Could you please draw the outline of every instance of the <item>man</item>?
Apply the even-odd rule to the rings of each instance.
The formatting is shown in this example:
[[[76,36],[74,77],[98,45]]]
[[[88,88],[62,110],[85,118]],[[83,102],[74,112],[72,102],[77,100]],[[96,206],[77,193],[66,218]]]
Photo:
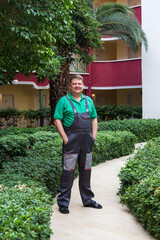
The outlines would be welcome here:
[[[78,160],[79,180],[79,189],[83,204],[86,207],[90,207],[100,209],[103,207],[91,199],[95,196],[94,195],[90,186],[91,169],[92,157],[92,151],[93,145],[96,139],[98,124],[97,119],[97,115],[92,99],[82,94],[83,88],[83,78],[79,75],[73,75],[70,79],[70,93],[59,100],[56,106],[54,117],[54,123],[59,133],[63,140],[63,156],[62,160],[63,168],[61,179],[60,191],[62,191],[58,197],[57,202],[59,207],[59,211],[64,214],[68,214],[69,210],[68,208],[70,200],[71,194],[71,189],[73,184],[74,176],[74,172],[76,163]]]

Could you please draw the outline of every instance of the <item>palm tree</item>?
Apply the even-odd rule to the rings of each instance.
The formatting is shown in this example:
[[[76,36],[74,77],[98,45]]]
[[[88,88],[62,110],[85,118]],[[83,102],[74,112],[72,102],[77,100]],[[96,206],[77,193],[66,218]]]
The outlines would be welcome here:
[[[128,44],[134,52],[138,51],[138,48],[140,43],[144,44],[146,51],[148,46],[148,45],[146,37],[139,23],[134,14],[134,11],[128,6],[124,4],[114,3],[107,3],[101,5],[95,9],[94,8],[95,14],[95,16],[98,22],[102,23],[99,30],[101,34],[116,37],[123,40],[128,43]],[[93,2],[92,0],[90,3]]]

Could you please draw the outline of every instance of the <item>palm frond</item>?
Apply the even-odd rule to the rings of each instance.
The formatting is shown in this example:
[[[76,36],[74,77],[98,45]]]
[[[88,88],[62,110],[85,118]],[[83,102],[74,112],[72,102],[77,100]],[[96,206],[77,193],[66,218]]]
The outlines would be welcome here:
[[[99,6],[95,9],[96,16],[98,21],[99,21],[99,18],[105,17],[107,15],[111,15],[115,13],[133,14],[134,14],[133,10],[127,5],[118,3],[106,3],[104,4],[103,4]]]
[[[132,10],[126,5],[121,4],[107,3],[109,4],[104,4],[100,6],[96,9],[96,16],[97,20],[101,23],[100,31],[103,35],[107,35],[117,37],[124,40],[124,41],[128,43],[135,53],[138,49],[139,44],[142,43],[144,44],[146,51],[148,47],[147,39],[146,36],[141,27]]]

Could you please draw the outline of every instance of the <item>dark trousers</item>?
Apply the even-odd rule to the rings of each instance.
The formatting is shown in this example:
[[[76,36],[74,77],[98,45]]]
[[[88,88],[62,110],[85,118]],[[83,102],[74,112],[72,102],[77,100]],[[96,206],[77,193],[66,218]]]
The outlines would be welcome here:
[[[63,156],[62,161],[63,169],[61,179],[60,190],[60,194],[57,199],[58,205],[63,205],[68,207],[70,201],[71,195],[71,189],[73,184],[76,162],[78,162],[79,178],[79,188],[81,197],[83,204],[83,205],[87,205],[91,202],[94,195],[91,189],[90,183],[91,173],[92,155],[92,151],[93,145],[95,140],[90,132],[75,132],[73,133],[67,133],[69,139],[67,144],[63,146]]]

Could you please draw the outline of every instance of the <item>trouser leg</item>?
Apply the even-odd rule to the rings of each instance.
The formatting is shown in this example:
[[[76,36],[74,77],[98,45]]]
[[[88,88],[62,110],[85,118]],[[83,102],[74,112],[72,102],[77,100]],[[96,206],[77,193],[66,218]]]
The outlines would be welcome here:
[[[91,203],[92,199],[94,196],[93,192],[92,192],[90,184],[91,176],[91,171],[92,157],[92,153],[87,153],[83,154],[80,154],[79,159],[79,188],[81,197],[83,204],[83,205],[87,205]]]
[[[61,177],[60,191],[60,195],[58,196],[57,201],[58,205],[69,206],[70,199],[71,195],[71,189],[73,184],[74,178],[75,167],[78,156],[78,154],[76,153],[70,154],[72,153],[64,153],[63,151],[63,159],[62,164],[63,162],[63,169]]]
[[[74,178],[74,170],[68,171],[67,171],[63,169],[61,179],[60,190],[60,194],[57,199],[57,201],[58,205],[62,205],[68,207],[69,205],[71,194],[71,189],[73,184]]]

